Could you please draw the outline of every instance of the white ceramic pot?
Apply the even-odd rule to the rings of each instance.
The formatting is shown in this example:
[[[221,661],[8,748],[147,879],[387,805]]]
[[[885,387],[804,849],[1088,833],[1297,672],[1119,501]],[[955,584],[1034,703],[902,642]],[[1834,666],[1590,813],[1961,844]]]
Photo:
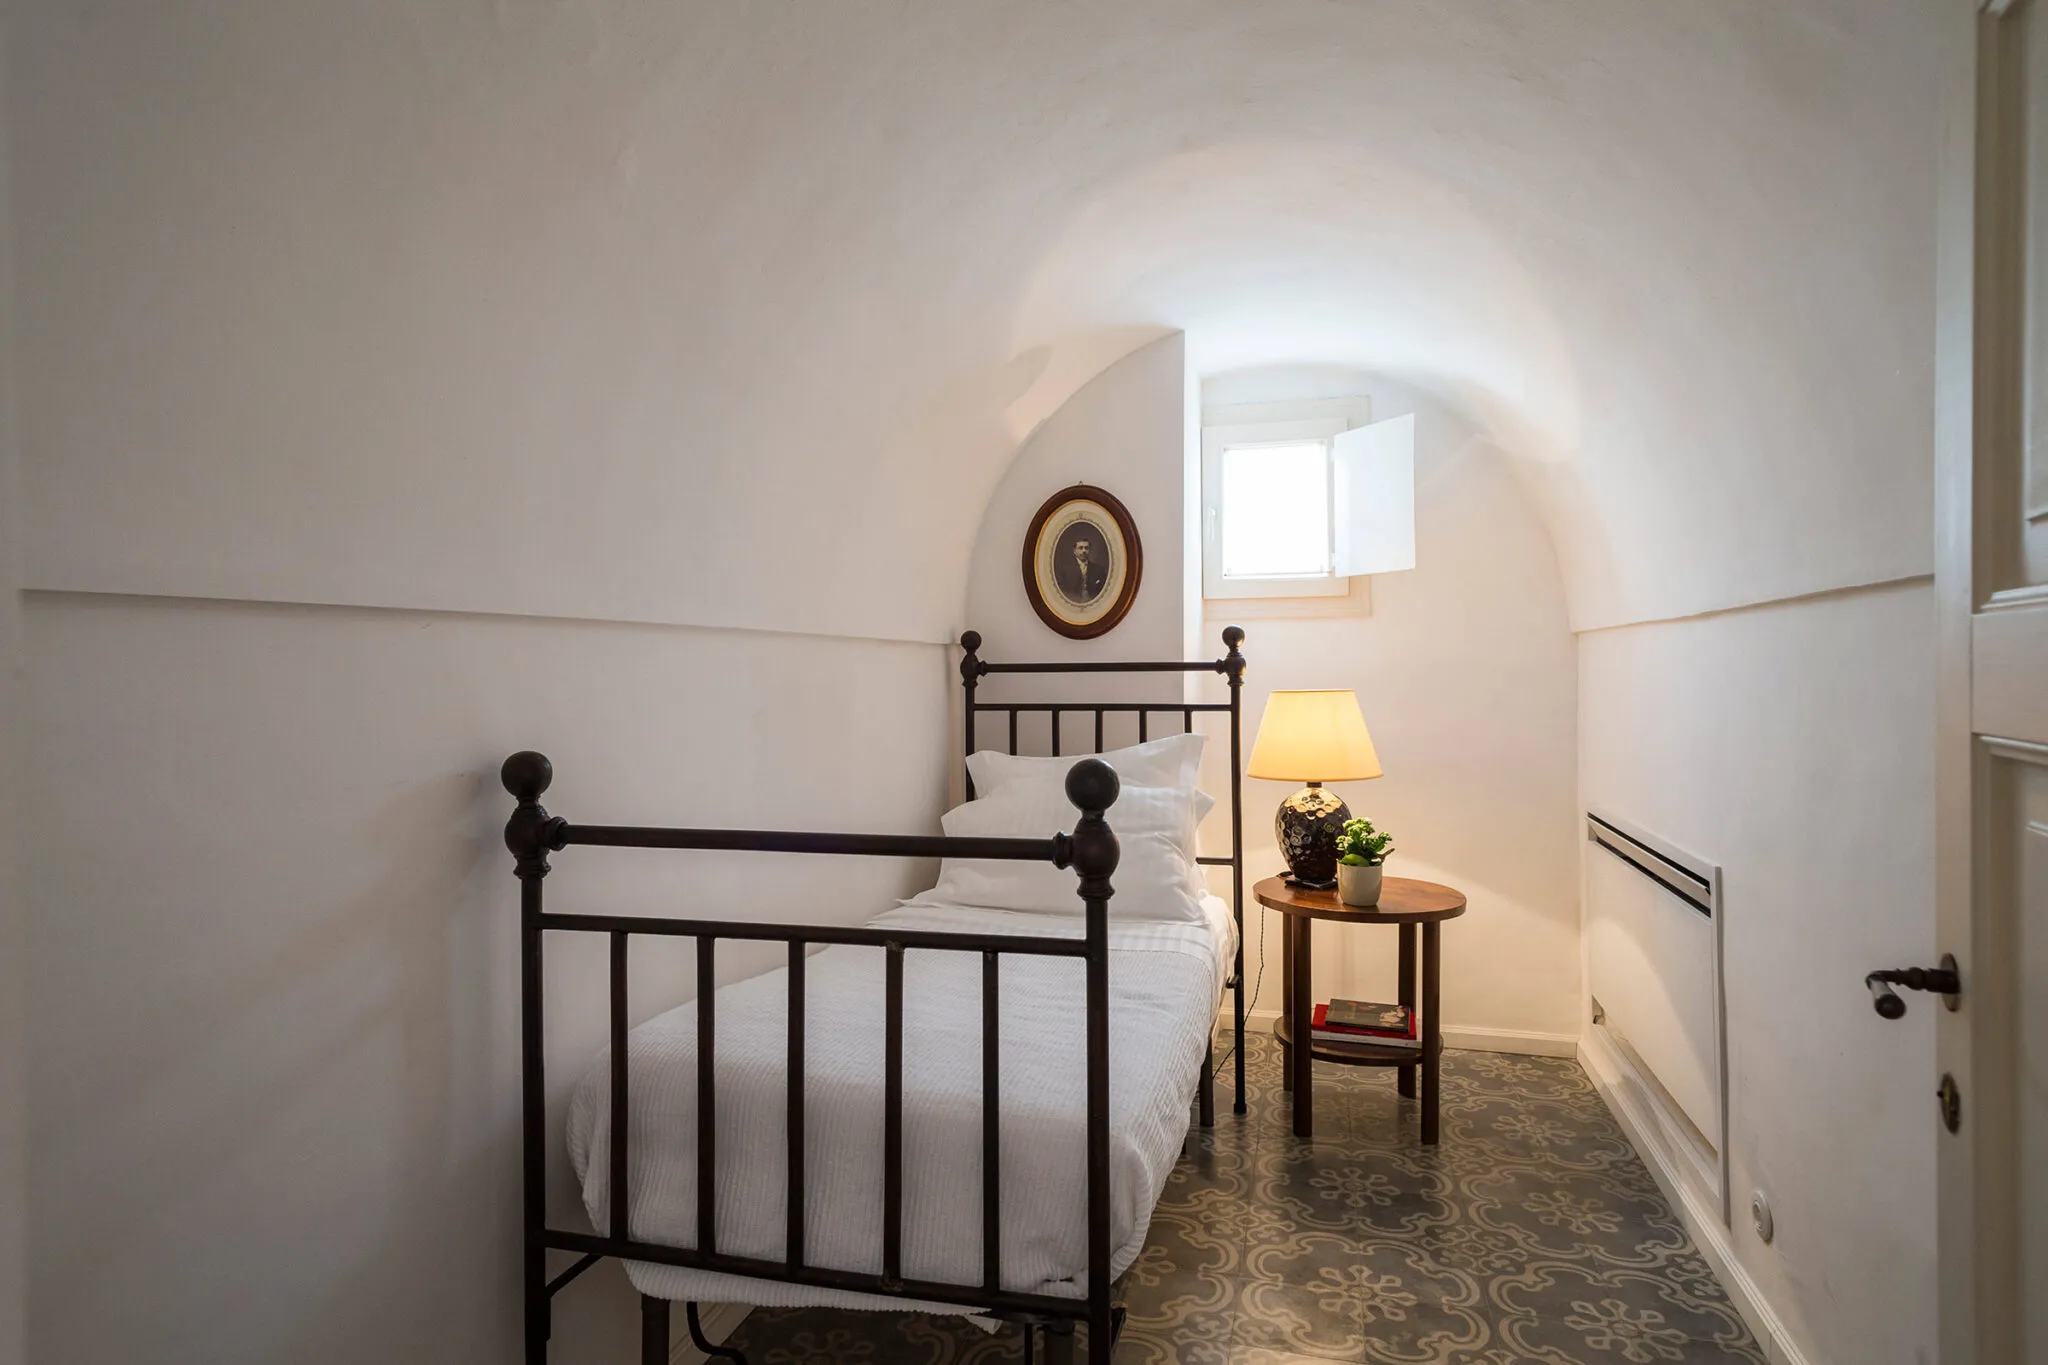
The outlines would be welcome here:
[[[1344,904],[1361,907],[1369,907],[1377,904],[1381,894],[1383,869],[1381,865],[1356,865],[1339,862],[1337,868],[1339,900]]]

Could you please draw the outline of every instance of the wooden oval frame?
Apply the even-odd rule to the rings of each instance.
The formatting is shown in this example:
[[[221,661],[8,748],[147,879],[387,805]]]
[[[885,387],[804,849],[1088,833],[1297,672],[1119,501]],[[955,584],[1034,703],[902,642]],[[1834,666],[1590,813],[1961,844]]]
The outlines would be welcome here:
[[[1030,524],[1023,542],[1021,563],[1026,595],[1042,623],[1057,633],[1070,639],[1092,639],[1104,635],[1121,623],[1131,608],[1142,581],[1143,561],[1142,546],[1134,520],[1123,503],[1105,490],[1092,485],[1078,484],[1061,488],[1041,505]],[[1127,566],[1124,583],[1116,601],[1100,618],[1083,626],[1066,621],[1050,607],[1040,589],[1036,569],[1038,542],[1046,524],[1060,507],[1077,500],[1094,502],[1109,513],[1125,543]]]

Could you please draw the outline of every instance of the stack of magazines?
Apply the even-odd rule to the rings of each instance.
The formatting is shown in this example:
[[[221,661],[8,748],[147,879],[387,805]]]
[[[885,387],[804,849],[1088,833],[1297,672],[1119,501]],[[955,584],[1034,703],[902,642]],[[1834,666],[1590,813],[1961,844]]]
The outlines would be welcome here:
[[[1312,1019],[1312,1037],[1316,1042],[1359,1043],[1395,1047],[1421,1048],[1415,1012],[1410,1006],[1337,999],[1314,1007]]]

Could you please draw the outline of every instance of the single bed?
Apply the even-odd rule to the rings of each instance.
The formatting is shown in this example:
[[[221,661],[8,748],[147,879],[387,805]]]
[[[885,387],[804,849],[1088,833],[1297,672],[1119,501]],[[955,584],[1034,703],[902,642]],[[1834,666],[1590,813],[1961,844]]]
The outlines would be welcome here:
[[[1242,630],[1230,627],[1223,659],[1190,662],[1003,664],[981,660],[973,631],[961,639],[969,803],[948,813],[942,837],[574,825],[539,806],[553,769],[541,754],[515,753],[502,774],[518,804],[505,830],[522,888],[526,1361],[545,1365],[553,1297],[601,1258],[621,1259],[643,1302],[642,1362],[667,1362],[670,1302],[686,1302],[691,1338],[717,1358],[739,1359],[701,1340],[697,1301],[979,1313],[1046,1325],[1058,1342],[1088,1322],[1090,1365],[1107,1365],[1114,1342],[1112,1283],[1142,1250],[1152,1207],[1184,1141],[1191,1101],[1212,1122],[1212,1026],[1224,989],[1235,988],[1236,1112],[1244,1112],[1240,777]],[[552,913],[542,905],[549,853],[574,845],[775,851],[944,858],[940,887],[856,927]],[[541,1064],[542,946],[550,932],[600,933],[611,940],[610,1042],[573,1091],[567,1142],[595,1234],[550,1227],[545,1204],[545,1078]],[[1231,855],[1198,857],[1192,760],[1179,798],[1137,775],[1153,748],[1200,749],[1196,740],[1142,744],[1153,716],[1178,717],[1184,735],[1208,712],[1228,713]],[[991,673],[1220,673],[1228,702],[986,702],[976,690]],[[633,935],[695,939],[697,998],[628,1032],[628,944]],[[1110,764],[1063,753],[1061,717],[1092,714],[1094,749],[1102,751],[1106,716],[1133,712],[1142,745],[1117,752],[1138,782],[1126,788]],[[1020,715],[1047,714],[1051,760],[975,752],[977,716],[1007,713],[1009,755],[1017,755]],[[720,939],[786,943],[786,967],[714,988]],[[1231,867],[1231,900],[1204,895],[1198,863]],[[975,800],[976,773],[1034,777]]]
[[[1236,944],[1229,904],[1210,895],[1202,923],[1110,923],[1111,1276],[1121,1275],[1142,1249],[1151,1211],[1179,1154]],[[1001,1284],[1029,1292],[1078,1298],[1085,1296],[1085,1123],[1084,973],[1076,960],[1035,958],[1004,966],[1000,996]],[[906,1278],[940,1282],[982,1258],[982,963],[979,953],[934,951],[909,955],[904,968],[904,1186],[902,1267]],[[814,1266],[881,1273],[884,1056],[883,949],[842,944],[811,956],[806,965],[806,1260]],[[781,1258],[787,1230],[787,967],[718,990],[717,1222],[720,1248],[742,1257]],[[695,1010],[685,1005],[647,1022],[630,1034],[631,1225],[640,1237],[687,1246],[696,1232]],[[973,1303],[942,1304],[628,1261],[634,1288],[662,1299],[980,1313]],[[572,1098],[567,1143],[593,1227],[608,1226],[609,1051],[592,1062]],[[1047,934],[1043,916],[980,907],[912,904],[870,920],[871,927],[997,934]],[[1078,920],[1057,929],[1080,937]]]

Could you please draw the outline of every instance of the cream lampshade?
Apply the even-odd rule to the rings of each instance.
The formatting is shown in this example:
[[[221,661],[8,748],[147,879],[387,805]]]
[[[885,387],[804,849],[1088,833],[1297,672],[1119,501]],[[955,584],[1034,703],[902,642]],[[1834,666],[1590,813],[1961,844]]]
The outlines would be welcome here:
[[[1353,690],[1276,690],[1270,695],[1246,770],[1253,778],[1302,781],[1308,784],[1282,803],[1276,816],[1276,837],[1290,867],[1294,884],[1319,889],[1334,887],[1336,880],[1336,839],[1351,811],[1339,797],[1322,789],[1322,782],[1376,779],[1383,772]]]

